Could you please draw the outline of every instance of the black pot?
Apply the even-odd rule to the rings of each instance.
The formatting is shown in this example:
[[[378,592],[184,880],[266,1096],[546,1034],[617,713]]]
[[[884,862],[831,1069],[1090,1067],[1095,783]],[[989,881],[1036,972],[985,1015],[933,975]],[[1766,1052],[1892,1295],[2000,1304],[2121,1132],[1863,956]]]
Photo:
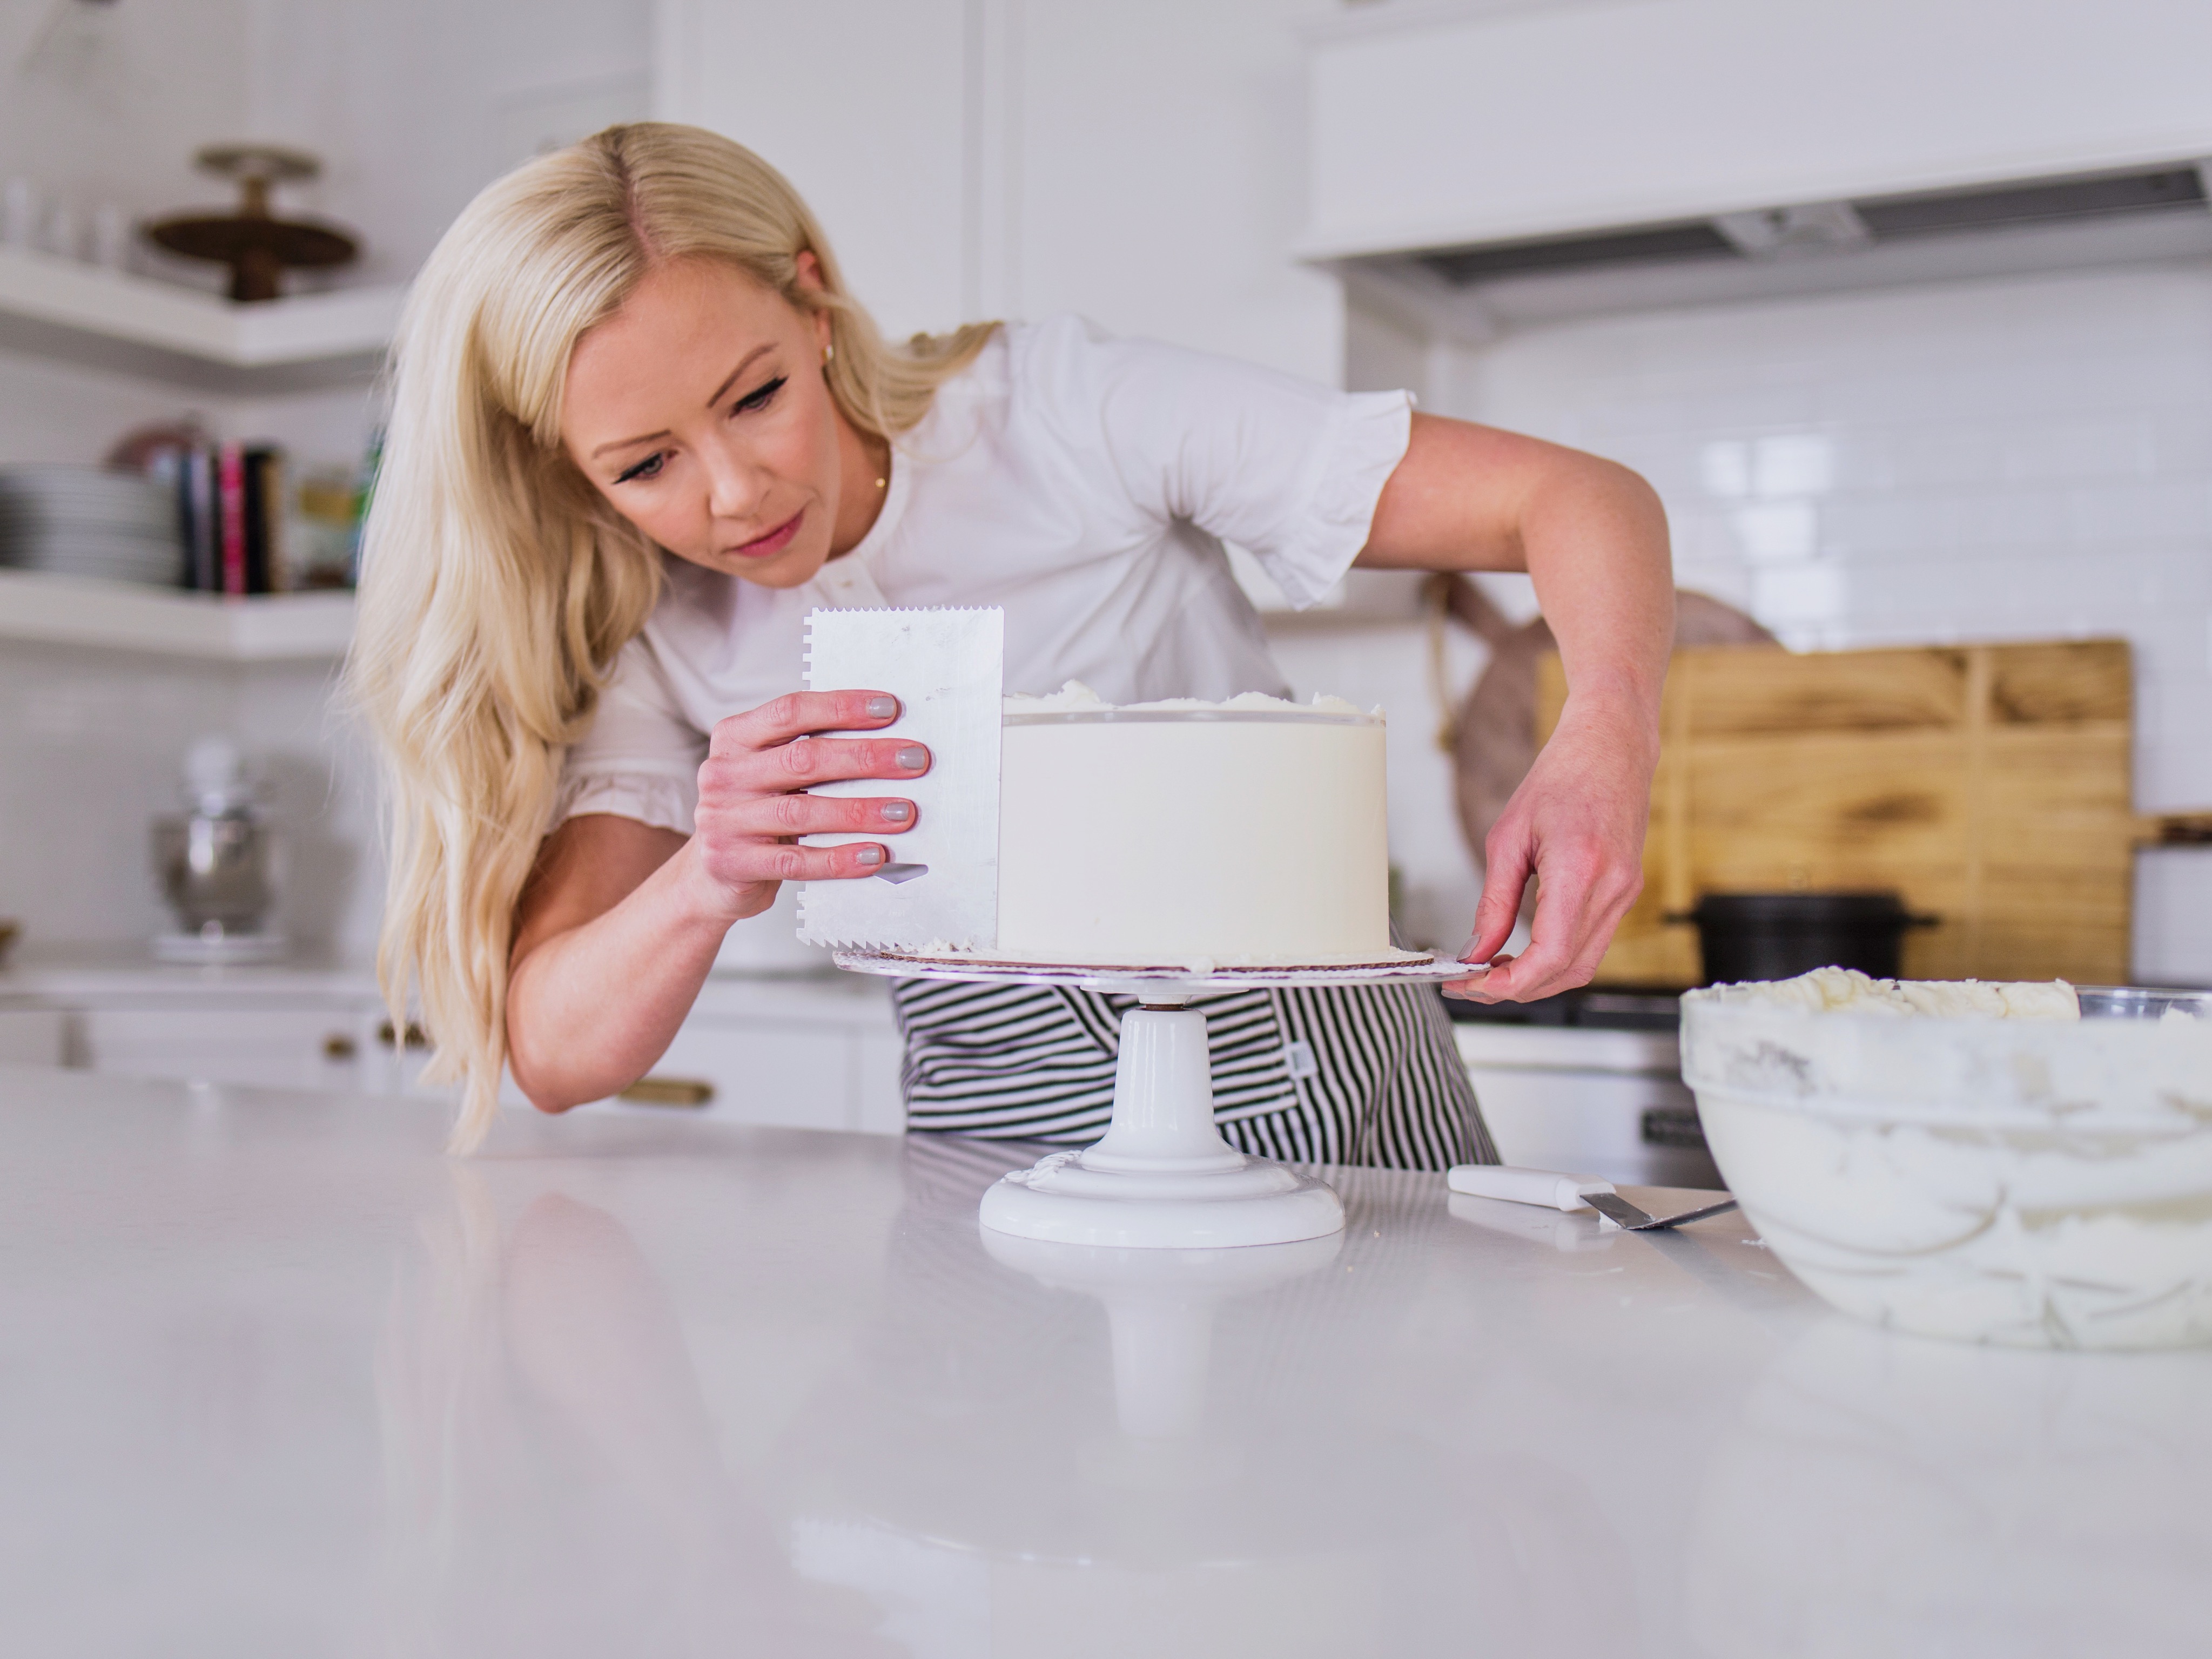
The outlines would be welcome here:
[[[1706,894],[1691,912],[1668,919],[1695,923],[1699,933],[1705,984],[1784,979],[1823,966],[1849,967],[1882,979],[1899,976],[1902,936],[1910,928],[1935,925],[1938,918],[1909,914],[1894,891],[1869,892]]]

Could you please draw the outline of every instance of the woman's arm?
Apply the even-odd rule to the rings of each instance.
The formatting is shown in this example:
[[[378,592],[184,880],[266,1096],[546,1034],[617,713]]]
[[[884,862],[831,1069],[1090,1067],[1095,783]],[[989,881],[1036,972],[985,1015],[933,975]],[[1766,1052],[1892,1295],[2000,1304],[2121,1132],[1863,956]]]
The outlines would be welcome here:
[[[1559,726],[1486,842],[1486,877],[1466,960],[1493,958],[1510,938],[1528,878],[1538,878],[1538,900],[1528,949],[1446,989],[1483,1001],[1532,1000],[1588,982],[1642,884],[1642,853],[1659,742],[1658,706],[1673,637],[1673,576],[1665,515],[1655,492],[1629,469],[1571,449],[1471,423],[1415,414],[1408,451],[1382,489],[1359,565],[1374,568],[1528,571],[1559,647],[1569,690]]]
[[[798,693],[717,724],[701,775],[693,836],[616,817],[589,814],[568,820],[545,842],[518,907],[508,977],[507,1021],[509,1066],[518,1087],[540,1109],[554,1112],[611,1094],[638,1079],[659,1058],[690,1008],[730,926],[771,905],[781,881],[865,878],[885,859],[884,848],[869,842],[823,848],[797,846],[794,837],[814,833],[903,834],[916,820],[912,802],[896,798],[832,799],[804,793],[811,785],[850,778],[914,779],[928,769],[925,748],[898,739],[823,739],[814,732],[882,727],[897,717],[896,701],[879,692]]]

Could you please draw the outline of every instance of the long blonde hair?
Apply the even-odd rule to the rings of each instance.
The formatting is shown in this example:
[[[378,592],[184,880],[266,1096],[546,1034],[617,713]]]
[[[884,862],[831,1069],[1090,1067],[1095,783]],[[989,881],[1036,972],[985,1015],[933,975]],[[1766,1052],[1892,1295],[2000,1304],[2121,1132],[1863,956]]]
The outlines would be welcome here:
[[[564,749],[585,732],[618,651],[641,629],[659,593],[661,552],[605,502],[565,455],[558,439],[566,368],[577,339],[619,308],[648,270],[675,258],[726,261],[806,313],[828,313],[833,352],[825,374],[837,408],[862,433],[892,440],[922,419],[940,382],[973,360],[994,326],[981,324],[891,348],[848,293],[826,239],[802,199],[777,172],[736,143],[691,126],[645,123],[614,128],[525,165],[482,191],[443,237],[415,283],[395,342],[387,439],[365,532],[358,628],[346,672],[349,690],[380,744],[386,773],[390,881],[379,952],[379,978],[398,1030],[414,998],[436,1048],[430,1079],[465,1082],[451,1150],[472,1151],[490,1127],[505,1057],[506,990],[514,911],[550,821]],[[820,287],[800,285],[799,255],[818,261]]]

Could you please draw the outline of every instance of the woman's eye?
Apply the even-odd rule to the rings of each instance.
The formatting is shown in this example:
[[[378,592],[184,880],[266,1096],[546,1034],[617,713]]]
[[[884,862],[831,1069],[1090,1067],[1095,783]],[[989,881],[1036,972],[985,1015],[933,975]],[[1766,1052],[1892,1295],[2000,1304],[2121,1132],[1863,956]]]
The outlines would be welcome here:
[[[656,453],[621,472],[616,480],[617,483],[649,479],[658,475],[662,469],[665,458],[662,453]]]
[[[787,378],[780,376],[772,380],[737,402],[733,406],[732,414],[757,411],[768,406],[786,383]]]

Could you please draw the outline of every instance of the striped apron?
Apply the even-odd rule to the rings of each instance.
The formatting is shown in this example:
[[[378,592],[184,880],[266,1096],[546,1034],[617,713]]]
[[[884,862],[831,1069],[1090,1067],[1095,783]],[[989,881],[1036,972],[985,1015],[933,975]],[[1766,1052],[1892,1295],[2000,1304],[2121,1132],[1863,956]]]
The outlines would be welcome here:
[[[1286,1160],[1439,1171],[1455,1164],[1498,1162],[1434,985],[1383,982],[1331,988],[1257,987],[1197,998],[1189,1005],[1206,1016],[1217,1127],[1237,1151]],[[907,1048],[902,1078],[910,1130],[1078,1145],[1100,1139],[1110,1118],[1121,1018],[1137,1000],[1058,987],[902,979],[893,982],[894,1006]]]

